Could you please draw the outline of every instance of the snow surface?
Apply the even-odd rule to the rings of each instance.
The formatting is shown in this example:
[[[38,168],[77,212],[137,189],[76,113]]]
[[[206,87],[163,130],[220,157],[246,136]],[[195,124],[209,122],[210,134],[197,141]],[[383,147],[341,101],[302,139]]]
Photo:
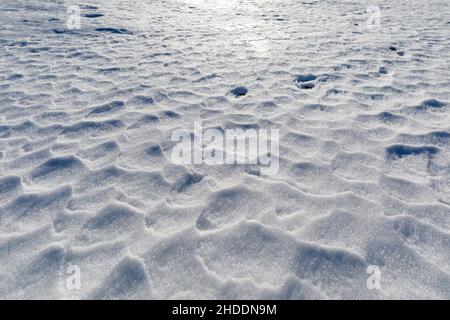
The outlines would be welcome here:
[[[450,298],[450,2],[446,0],[350,0],[148,0],[22,1],[2,0],[0,4],[0,245],[0,297],[42,299],[128,298],[151,299],[199,298],[335,299]],[[193,121],[201,119],[208,128],[280,128],[280,170],[270,177],[244,165],[176,165],[170,159],[172,131],[179,128],[192,130]],[[68,30],[66,7],[70,4],[81,5],[81,30]],[[367,28],[367,7],[374,4],[381,8],[381,28]],[[381,290],[369,290],[367,268],[373,264],[381,269]],[[81,288],[73,290],[67,283],[69,266],[77,266],[81,273]]]

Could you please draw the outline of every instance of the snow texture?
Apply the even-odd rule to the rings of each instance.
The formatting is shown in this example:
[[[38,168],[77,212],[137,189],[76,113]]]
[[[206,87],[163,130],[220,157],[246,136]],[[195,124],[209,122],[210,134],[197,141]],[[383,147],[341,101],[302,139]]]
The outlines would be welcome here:
[[[353,0],[82,0],[1,0],[0,5],[0,247],[0,298],[9,299],[370,299],[450,299],[450,2],[446,0]],[[171,133],[178,128],[191,130],[198,119],[205,128],[280,129],[279,173],[267,177],[248,165],[175,165],[171,160]],[[381,289],[372,290],[367,287],[367,267],[374,265],[381,269]],[[80,30],[67,28],[68,6],[79,5],[81,18]],[[376,4],[381,10],[380,26],[368,27],[368,6]],[[73,265],[80,273],[80,287],[68,285]]]

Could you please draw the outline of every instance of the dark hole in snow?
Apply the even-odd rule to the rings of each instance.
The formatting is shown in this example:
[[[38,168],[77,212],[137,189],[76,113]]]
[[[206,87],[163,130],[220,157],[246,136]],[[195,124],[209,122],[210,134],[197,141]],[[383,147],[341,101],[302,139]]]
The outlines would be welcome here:
[[[104,16],[103,14],[99,13],[90,13],[86,14],[81,15],[86,18],[96,18]]]
[[[309,74],[305,75],[299,75],[297,76],[295,81],[298,82],[307,82],[316,80],[318,78],[314,75],[312,74]]]
[[[240,86],[235,88],[230,91],[231,94],[237,97],[246,95],[248,93],[248,89],[245,87],[244,86]]]
[[[300,87],[303,89],[311,89],[315,87],[314,83],[302,83]]]
[[[387,74],[388,72],[386,67],[380,67],[379,69],[379,73],[382,74]]]

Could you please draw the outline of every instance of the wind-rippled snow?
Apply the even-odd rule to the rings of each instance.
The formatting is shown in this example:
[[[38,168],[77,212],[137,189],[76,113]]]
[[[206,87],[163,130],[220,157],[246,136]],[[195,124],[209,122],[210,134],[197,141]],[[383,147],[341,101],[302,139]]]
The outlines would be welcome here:
[[[421,1],[377,1],[381,11],[381,28],[367,28],[367,9],[371,1],[262,0],[236,1],[167,0],[155,1],[20,1],[0,1],[0,249],[0,298],[112,298],[171,299],[178,298],[283,299],[450,298],[450,2],[445,0]],[[280,129],[280,169],[276,175],[264,176],[246,166],[175,165],[171,160],[171,132],[179,128],[192,129],[195,120],[202,120],[205,128]],[[68,3],[81,5],[81,30],[69,30],[66,26]],[[368,265],[380,266],[381,290],[368,290],[366,283]],[[69,290],[66,284],[68,266],[77,265],[81,272],[81,289]],[[243,86],[247,94],[234,96],[226,93]]]

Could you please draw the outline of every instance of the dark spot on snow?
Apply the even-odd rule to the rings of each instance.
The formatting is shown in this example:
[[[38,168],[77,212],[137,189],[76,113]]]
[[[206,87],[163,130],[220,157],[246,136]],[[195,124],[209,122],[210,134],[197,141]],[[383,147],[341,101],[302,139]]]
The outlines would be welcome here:
[[[445,106],[445,103],[442,102],[438,100],[434,99],[430,99],[423,101],[419,107],[419,108],[423,109],[432,108],[441,108]]]
[[[150,156],[161,156],[163,154],[161,146],[157,144],[153,145],[152,145],[147,148],[146,153]]]
[[[433,146],[414,146],[404,145],[398,144],[400,145],[393,145],[386,148],[387,154],[390,159],[400,159],[406,156],[412,156],[425,155],[431,157],[439,152],[439,149]]]
[[[81,15],[86,18],[96,18],[104,16],[103,14],[99,13],[90,13],[86,14]]]
[[[23,75],[21,74],[13,74],[6,79],[8,80],[18,80],[23,78]]]
[[[76,30],[74,29],[52,29],[52,31],[56,34],[72,34],[76,33]]]
[[[311,89],[315,87],[314,83],[303,83],[299,86],[303,89]]]
[[[91,10],[97,10],[98,8],[98,7],[90,5],[80,5],[80,9]]]
[[[245,171],[247,174],[257,176],[261,176],[261,171],[260,167],[256,166],[248,166],[250,167],[246,167]]]
[[[42,47],[40,48],[33,48],[29,49],[29,52],[32,53],[38,53],[48,51],[51,49],[47,47]]]
[[[122,70],[118,67],[112,67],[108,68],[103,68],[98,70],[99,73],[107,74],[111,74],[112,73],[121,71]]]
[[[385,67],[380,67],[379,69],[379,73],[382,74],[387,74],[388,72],[387,68]]]
[[[19,41],[11,43],[10,47],[11,46],[14,46],[25,47],[29,45],[29,42],[25,41]]]
[[[318,78],[315,75],[311,74],[308,74],[304,75],[299,75],[297,76],[295,81],[300,83],[312,81],[316,80]]]
[[[162,114],[167,117],[170,118],[179,118],[180,116],[179,114],[173,111],[164,111]]]
[[[378,119],[383,122],[390,122],[401,121],[402,119],[402,117],[396,115],[386,111],[378,114]]]
[[[99,32],[111,33],[116,34],[131,34],[131,32],[126,29],[120,28],[102,27],[94,29]]]
[[[341,92],[341,91],[335,88],[333,88],[328,90],[327,90],[326,94],[328,95],[333,94],[340,94]]]
[[[247,94],[248,93],[248,89],[246,87],[242,86],[238,87],[237,87],[231,90],[230,93],[236,97],[243,96]]]
[[[174,187],[176,191],[180,193],[184,191],[188,188],[197,183],[203,180],[203,176],[199,174],[195,173],[186,173],[180,180],[175,183]]]
[[[159,121],[159,120],[158,116],[149,114],[148,115],[144,115],[141,119],[143,121],[150,123],[150,122],[154,122]]]
[[[397,48],[394,46],[389,46],[389,50],[393,51],[397,51]]]

